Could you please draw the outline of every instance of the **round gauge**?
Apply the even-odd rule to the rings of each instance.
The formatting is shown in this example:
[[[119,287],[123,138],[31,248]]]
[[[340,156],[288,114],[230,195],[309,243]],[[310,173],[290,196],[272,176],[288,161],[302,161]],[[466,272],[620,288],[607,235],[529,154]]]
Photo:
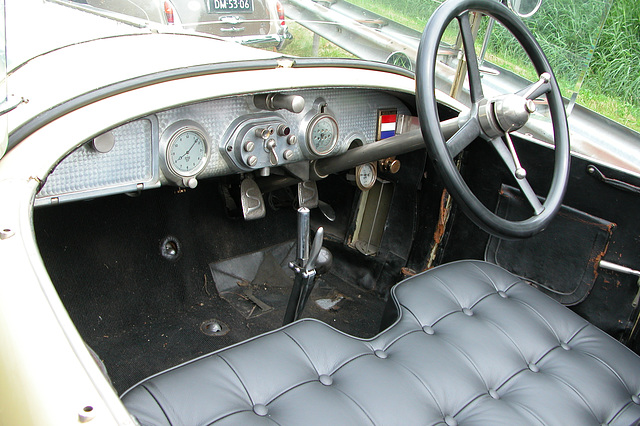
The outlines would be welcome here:
[[[336,145],[338,134],[338,125],[334,118],[326,114],[322,114],[314,118],[309,124],[307,132],[307,144],[312,152],[318,155],[325,155],[331,152]]]
[[[355,177],[357,186],[363,191],[367,191],[373,187],[376,181],[377,177],[377,169],[375,163],[366,163],[356,167],[356,173]]]
[[[163,133],[161,139],[161,154],[162,160],[160,165],[167,178],[181,186],[195,187],[197,183],[195,176],[202,171],[206,165],[209,159],[209,142],[206,131],[197,123],[190,120],[184,120],[171,124]]]
[[[207,156],[207,144],[205,138],[200,131],[189,128],[184,128],[174,134],[171,138],[167,146],[167,158],[169,166],[178,174],[186,176],[192,176],[198,172],[206,162]]]

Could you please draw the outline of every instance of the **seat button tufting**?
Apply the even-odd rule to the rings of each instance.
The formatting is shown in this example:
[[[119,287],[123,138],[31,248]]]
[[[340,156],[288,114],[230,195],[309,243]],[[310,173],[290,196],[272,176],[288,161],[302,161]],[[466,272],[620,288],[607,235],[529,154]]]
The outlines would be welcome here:
[[[507,299],[505,298],[509,298],[508,297],[507,293],[501,290],[502,291],[498,291],[498,293],[501,297]]]
[[[632,395],[631,398],[633,402],[637,405],[640,405],[640,398],[636,395]]]
[[[430,326],[424,326],[423,329],[424,332],[429,335],[433,335],[435,333],[434,329]]]
[[[465,315],[469,316],[473,316],[473,312],[472,310],[468,308],[464,308],[462,311]]]
[[[256,404],[253,406],[253,410],[256,415],[261,416],[266,416],[268,413],[268,409],[265,405],[261,404]]]
[[[382,350],[375,350],[374,353],[378,358],[385,359],[387,358],[387,353]]]
[[[501,398],[500,397],[497,391],[493,389],[489,389],[489,394],[492,398],[497,400]]]
[[[564,343],[560,343],[562,344],[560,345],[562,349],[567,350],[567,351],[571,349],[570,348],[569,345],[563,342]]]
[[[457,422],[452,416],[445,416],[444,420],[447,425],[450,426],[457,426],[458,423]]]
[[[333,381],[332,377],[323,374],[319,376],[319,380],[323,385],[328,386],[332,385]]]
[[[531,371],[535,373],[539,372],[539,368],[536,364],[532,363],[529,363],[528,367]]]

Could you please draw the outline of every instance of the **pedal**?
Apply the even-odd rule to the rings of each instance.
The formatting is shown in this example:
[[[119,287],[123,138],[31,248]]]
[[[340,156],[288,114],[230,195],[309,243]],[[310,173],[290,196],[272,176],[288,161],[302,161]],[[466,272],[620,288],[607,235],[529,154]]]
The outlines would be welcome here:
[[[261,192],[258,186],[254,180],[250,178],[245,178],[242,182],[240,188],[241,194],[241,201],[243,216],[245,220],[253,220],[265,217],[266,211],[265,203]]]
[[[305,207],[311,209],[318,207],[318,193],[317,186],[315,181],[305,181],[298,183],[298,201],[299,207]]]

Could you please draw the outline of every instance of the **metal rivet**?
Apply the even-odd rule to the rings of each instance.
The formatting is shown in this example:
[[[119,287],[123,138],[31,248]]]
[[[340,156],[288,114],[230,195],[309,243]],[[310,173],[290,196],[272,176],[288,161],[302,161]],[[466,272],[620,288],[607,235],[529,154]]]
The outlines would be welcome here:
[[[253,156],[249,156],[247,160],[247,164],[252,167],[256,165],[258,161],[258,159],[256,156],[252,155]]]
[[[423,329],[424,332],[429,335],[433,335],[435,333],[434,329],[430,326],[424,326]]]
[[[323,375],[325,374],[321,375],[320,374],[319,379],[320,383],[326,386],[328,386],[332,385],[333,381],[332,377],[328,376],[330,375]]]
[[[80,423],[84,423],[88,422],[92,420],[96,417],[96,411],[94,407],[90,405],[88,405],[84,407],[78,412],[78,420]]]
[[[251,152],[253,151],[255,147],[255,143],[252,141],[247,141],[245,145],[244,146],[245,151],[247,152]]]
[[[15,233],[13,230],[6,228],[8,229],[2,229],[0,232],[0,240],[8,239],[9,238],[16,234]]]
[[[374,353],[378,358],[385,359],[387,358],[387,353],[382,350],[375,350]]]
[[[253,406],[253,410],[256,415],[261,416],[266,416],[268,413],[268,408],[263,404],[256,404]]]
[[[473,316],[473,312],[472,310],[468,308],[464,308],[462,311],[465,315],[469,316]]]

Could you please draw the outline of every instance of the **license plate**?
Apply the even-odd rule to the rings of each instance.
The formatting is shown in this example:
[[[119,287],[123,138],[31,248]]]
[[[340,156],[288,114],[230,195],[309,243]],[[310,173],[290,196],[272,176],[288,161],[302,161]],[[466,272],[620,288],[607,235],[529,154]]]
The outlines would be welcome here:
[[[209,0],[209,9],[211,13],[243,12],[253,12],[253,0]]]

